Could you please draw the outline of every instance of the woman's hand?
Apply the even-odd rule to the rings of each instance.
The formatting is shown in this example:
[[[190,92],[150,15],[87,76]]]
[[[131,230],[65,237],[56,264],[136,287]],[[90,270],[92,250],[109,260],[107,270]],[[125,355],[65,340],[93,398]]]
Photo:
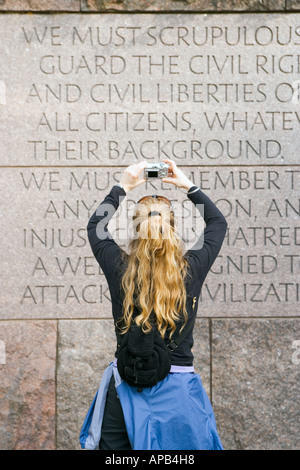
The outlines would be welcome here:
[[[180,188],[185,188],[183,189],[189,190],[194,184],[195,183],[191,182],[181,169],[179,169],[174,161],[168,159],[164,159],[163,161],[168,164],[170,165],[168,171],[168,177],[164,178],[162,178],[162,182],[171,183]]]
[[[143,171],[147,164],[146,160],[142,162],[128,166],[124,171],[120,181],[120,183],[123,187],[126,192],[126,193],[130,190],[143,183],[147,181],[146,180],[145,178],[140,179],[139,177],[140,175]]]

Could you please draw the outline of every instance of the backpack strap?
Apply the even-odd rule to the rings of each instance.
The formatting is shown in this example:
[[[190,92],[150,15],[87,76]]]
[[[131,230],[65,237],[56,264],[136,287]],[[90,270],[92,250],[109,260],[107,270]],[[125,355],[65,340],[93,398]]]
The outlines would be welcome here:
[[[123,340],[123,335],[120,335],[119,330],[118,332],[118,328],[116,324],[115,322],[115,331],[117,339],[117,352],[121,344],[122,338]]]
[[[194,325],[194,321],[190,321],[190,323],[184,327],[183,331],[174,339],[170,339],[172,340],[167,344],[167,346],[172,352],[180,345],[183,340],[191,330]]]

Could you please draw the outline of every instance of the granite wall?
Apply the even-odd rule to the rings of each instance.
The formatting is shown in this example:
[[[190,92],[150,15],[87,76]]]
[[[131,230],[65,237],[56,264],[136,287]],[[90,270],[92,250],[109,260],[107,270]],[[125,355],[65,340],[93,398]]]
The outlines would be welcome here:
[[[1,284],[0,307],[0,449],[79,449],[78,433],[103,372],[114,355],[115,343],[108,285],[87,244],[86,221],[126,166],[142,159],[158,161],[165,157],[173,158],[221,209],[228,221],[228,231],[220,254],[203,285],[194,335],[195,366],[212,401],[224,449],[300,449],[300,318],[299,314],[300,230],[299,86],[300,80],[300,1],[184,1],[22,0],[0,0],[0,44]],[[161,192],[174,201],[180,231],[189,248],[204,225],[183,192],[157,182],[129,192],[119,216],[113,219],[111,231],[125,248],[126,214],[140,195]]]

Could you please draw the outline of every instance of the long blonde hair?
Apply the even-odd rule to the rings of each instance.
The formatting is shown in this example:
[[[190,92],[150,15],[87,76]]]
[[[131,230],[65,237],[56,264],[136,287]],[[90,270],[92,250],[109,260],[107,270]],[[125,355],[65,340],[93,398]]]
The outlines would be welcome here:
[[[176,329],[175,322],[184,319],[183,328],[187,320],[186,299],[186,293],[184,281],[187,271],[188,264],[183,255],[182,243],[174,225],[174,213],[170,206],[163,200],[148,196],[143,202],[138,203],[133,218],[133,224],[136,230],[136,235],[131,241],[129,245],[130,252],[127,256],[127,266],[122,278],[122,286],[124,291],[123,310],[123,316],[117,324],[121,323],[120,332],[125,334],[133,321],[142,328],[145,333],[149,333],[152,328],[153,313],[156,320],[156,325],[162,337],[170,330],[170,338]],[[134,305],[138,308],[140,312],[133,320]]]

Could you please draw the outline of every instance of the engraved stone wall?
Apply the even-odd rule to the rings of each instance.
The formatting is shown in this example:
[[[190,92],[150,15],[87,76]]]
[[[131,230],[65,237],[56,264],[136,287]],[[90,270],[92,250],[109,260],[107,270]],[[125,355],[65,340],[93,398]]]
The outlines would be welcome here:
[[[89,248],[86,229],[88,219],[127,166],[144,159],[153,162],[171,157],[216,204],[229,222],[224,245],[203,286],[198,309],[194,350],[196,367],[211,398],[225,449],[299,449],[299,413],[295,404],[299,400],[300,198],[299,134],[300,44],[300,17],[298,13],[220,14],[207,13],[61,14],[57,11],[101,11],[109,6],[101,2],[45,2],[27,7],[33,11],[43,9],[49,13],[31,15],[10,13],[19,2],[1,4],[0,27],[2,38],[0,45],[1,235],[0,353],[1,395],[1,449],[40,448],[58,449],[79,448],[77,433],[103,372],[115,352],[110,296],[106,281]],[[162,193],[171,199],[176,208],[179,230],[188,249],[203,228],[203,221],[183,192],[157,181],[131,191],[110,226],[120,245],[126,248],[127,218],[136,200],[144,194]],[[284,2],[270,3],[270,8],[284,9]],[[290,2],[289,9],[297,8],[297,2]],[[25,2],[18,8],[26,10]]]

